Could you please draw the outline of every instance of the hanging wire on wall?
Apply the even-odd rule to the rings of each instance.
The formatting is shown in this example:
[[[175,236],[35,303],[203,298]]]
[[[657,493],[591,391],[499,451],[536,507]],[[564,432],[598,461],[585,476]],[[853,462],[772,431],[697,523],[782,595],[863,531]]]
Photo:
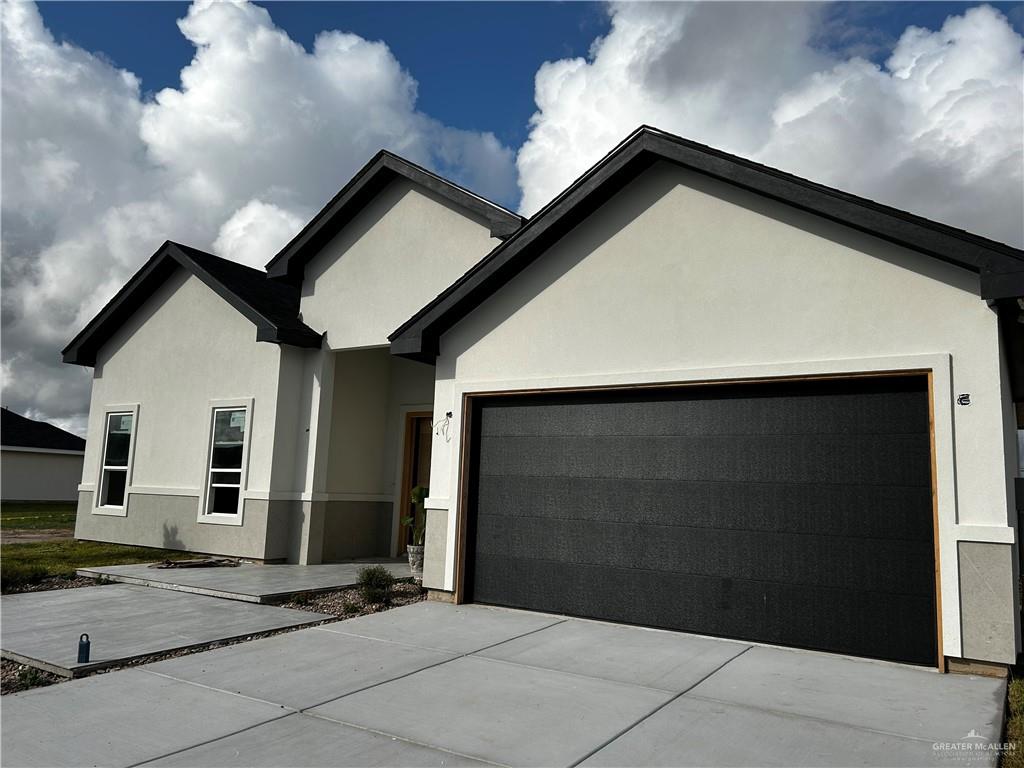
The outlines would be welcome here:
[[[450,442],[451,438],[451,422],[453,414],[449,410],[445,415],[444,419],[436,424],[432,424],[435,434],[444,438],[446,442]]]

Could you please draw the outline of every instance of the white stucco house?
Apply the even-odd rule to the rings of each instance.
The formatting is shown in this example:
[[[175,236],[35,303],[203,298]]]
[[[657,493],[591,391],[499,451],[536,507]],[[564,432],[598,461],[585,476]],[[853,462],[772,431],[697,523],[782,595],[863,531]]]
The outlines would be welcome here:
[[[64,351],[65,361],[95,369],[76,533],[79,538],[178,548],[270,561],[306,563],[402,553],[410,535],[400,525],[411,487],[429,484],[424,582],[435,598],[521,607],[947,668],[949,660],[1010,664],[1021,650],[1016,482],[1024,384],[1024,251],[798,178],[643,126],[528,221],[389,153],[379,153],[261,272],[168,242]]]
[[[84,439],[47,422],[31,419],[5,407],[0,410],[0,499],[7,502],[74,502],[78,497],[78,487],[81,478],[85,445]]]

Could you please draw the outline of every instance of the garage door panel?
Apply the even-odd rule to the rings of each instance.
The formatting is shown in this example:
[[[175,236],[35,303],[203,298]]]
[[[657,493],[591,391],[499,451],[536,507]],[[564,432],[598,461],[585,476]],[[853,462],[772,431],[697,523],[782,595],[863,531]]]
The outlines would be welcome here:
[[[467,575],[471,600],[933,665],[937,650],[930,444],[926,379],[905,377],[652,391],[592,392],[487,400],[474,411]]]
[[[541,611],[602,618],[606,620],[737,637],[764,625],[763,588],[737,581],[725,586],[720,580],[689,574],[669,574],[594,566],[580,566],[552,561],[525,562],[521,560],[494,558],[477,577],[477,599],[483,602],[496,602],[501,598],[501,604]],[[503,572],[516,581],[511,592],[505,592]],[[494,592],[486,587],[493,584]]]
[[[579,518],[578,507],[588,520],[603,521],[631,520],[641,524],[676,525],[893,539],[926,540],[931,534],[932,520],[919,512],[931,505],[931,492],[929,487],[786,484],[739,484],[674,481],[651,482],[631,479],[492,476],[479,477],[479,495],[488,500],[488,513],[503,517]]]
[[[923,542],[908,547],[905,542],[722,529],[657,526],[627,522],[602,522],[482,515],[478,518],[477,551],[480,555],[499,555],[531,561],[542,560],[618,568],[672,571],[723,578],[732,577],[756,581],[803,584],[870,591],[929,595],[933,587],[933,574],[929,569],[933,554],[930,546]]]
[[[921,485],[921,473],[928,470],[930,459],[929,447],[916,435],[704,436],[545,436],[493,437],[482,442],[479,467],[481,475],[598,478],[740,483],[744,482],[827,483],[882,485]]]
[[[735,579],[718,579],[688,574],[668,574],[651,571],[632,572],[596,566],[577,567],[551,561],[526,566],[521,560],[495,560],[481,576],[480,602],[498,602],[500,596],[504,605],[561,614],[575,615],[773,644],[810,648],[843,653],[856,646],[860,655],[891,659],[935,657],[934,641],[919,628],[934,618],[932,601],[926,597],[885,600],[876,595],[810,586],[772,585]],[[515,594],[504,592],[502,572],[515,576]],[[485,586],[492,580],[496,591],[488,594]],[[808,643],[808,638],[825,638],[820,642]]]
[[[877,431],[895,434],[913,434],[928,430],[928,411],[921,408],[917,388],[910,386],[907,391],[877,393],[849,392],[850,385],[845,385],[846,392],[820,396],[794,393],[787,395],[776,393],[769,397],[750,396],[752,388],[741,386],[720,387],[710,395],[702,388],[666,400],[664,394],[650,395],[637,394],[639,401],[609,403],[605,394],[592,395],[586,402],[555,403],[539,398],[524,398],[516,403],[497,406],[488,410],[481,423],[481,436],[531,436],[557,434],[588,436],[611,435],[686,435],[869,434]]]

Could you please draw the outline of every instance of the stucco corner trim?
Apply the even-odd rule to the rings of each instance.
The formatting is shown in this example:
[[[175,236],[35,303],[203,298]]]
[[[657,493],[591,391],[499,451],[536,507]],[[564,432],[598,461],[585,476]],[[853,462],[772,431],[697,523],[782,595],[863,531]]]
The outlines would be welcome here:
[[[957,524],[954,528],[954,535],[957,541],[964,541],[1003,544],[1014,544],[1016,540],[1016,533],[1013,527],[1007,526],[973,525]]]

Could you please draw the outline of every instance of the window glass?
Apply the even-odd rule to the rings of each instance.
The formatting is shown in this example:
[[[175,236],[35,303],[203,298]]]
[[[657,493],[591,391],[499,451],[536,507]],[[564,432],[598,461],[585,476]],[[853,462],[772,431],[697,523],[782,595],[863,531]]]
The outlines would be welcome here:
[[[213,486],[210,491],[210,496],[209,513],[226,514],[237,514],[239,503],[240,488],[238,486],[230,487],[225,487]]]
[[[218,408],[213,411],[212,439],[207,486],[206,514],[238,515],[241,495],[243,457],[245,444],[246,416],[246,408]]]
[[[132,430],[133,414],[109,414],[107,418],[107,432],[104,459],[104,466],[110,466],[127,467]]]
[[[127,471],[114,469],[104,471],[104,475],[102,503],[105,506],[123,506],[125,498]]]
[[[211,468],[216,469],[241,469],[245,430],[246,413],[244,409],[224,409],[215,411],[214,420],[214,431]]]

